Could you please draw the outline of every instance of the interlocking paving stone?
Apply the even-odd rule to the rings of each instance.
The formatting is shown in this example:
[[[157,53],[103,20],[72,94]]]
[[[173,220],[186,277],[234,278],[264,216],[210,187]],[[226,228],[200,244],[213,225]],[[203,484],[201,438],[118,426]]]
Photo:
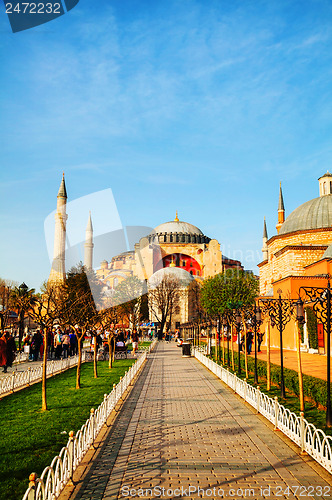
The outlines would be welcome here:
[[[332,498],[332,484],[327,473],[316,466],[312,469],[310,460],[304,460],[275,432],[228,388],[196,360],[192,358],[182,358],[178,348],[173,344],[159,343],[155,352],[151,354],[139,378],[110,430],[102,449],[82,483],[82,488],[70,498],[85,500],[104,500],[150,498],[237,498],[273,498],[277,499]],[[308,490],[309,485],[313,486],[315,494],[309,497]],[[325,496],[320,494],[319,487],[325,488]]]

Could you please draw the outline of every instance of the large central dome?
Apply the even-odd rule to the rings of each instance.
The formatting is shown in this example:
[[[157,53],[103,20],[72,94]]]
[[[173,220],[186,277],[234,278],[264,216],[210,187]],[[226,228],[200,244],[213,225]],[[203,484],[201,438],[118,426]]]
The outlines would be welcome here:
[[[182,243],[187,244],[191,243],[200,244],[205,244],[210,242],[210,238],[204,235],[200,229],[190,223],[179,220],[176,212],[176,218],[172,221],[166,222],[159,225],[155,229],[155,231],[148,236],[149,242],[170,243]]]
[[[192,234],[203,235],[202,231],[200,229],[193,225],[189,223],[181,221],[169,221],[171,222],[166,222],[161,224],[154,229],[157,234],[162,233],[177,233]]]
[[[313,229],[320,229],[332,227],[332,194],[328,194],[309,201],[301,205],[292,212],[281,226],[279,234],[285,234],[301,230],[303,231]]]

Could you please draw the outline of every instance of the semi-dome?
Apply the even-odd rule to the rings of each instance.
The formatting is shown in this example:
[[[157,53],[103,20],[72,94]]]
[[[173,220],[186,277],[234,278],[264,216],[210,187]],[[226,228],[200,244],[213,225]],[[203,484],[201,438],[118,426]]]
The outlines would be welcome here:
[[[187,287],[195,278],[187,271],[181,268],[175,267],[167,267],[161,269],[157,271],[149,278],[148,283],[149,288],[156,288],[162,282],[163,278],[170,278],[179,280],[181,287]]]
[[[303,231],[313,229],[320,229],[332,227],[332,194],[318,197],[301,205],[290,214],[282,225],[280,229],[279,235],[301,230]]]

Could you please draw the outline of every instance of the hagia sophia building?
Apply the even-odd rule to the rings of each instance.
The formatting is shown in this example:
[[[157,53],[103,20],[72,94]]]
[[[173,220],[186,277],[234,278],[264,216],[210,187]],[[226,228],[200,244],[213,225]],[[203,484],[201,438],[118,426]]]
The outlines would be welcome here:
[[[319,178],[319,196],[297,207],[289,216],[285,219],[285,207],[282,190],[280,185],[278,212],[277,234],[268,239],[266,223],[264,219],[263,244],[263,261],[258,265],[259,269],[260,292],[261,296],[278,298],[280,291],[283,298],[291,297],[294,301],[298,298],[301,287],[327,287],[327,275],[331,275],[332,271],[332,174],[328,172]],[[286,326],[283,336],[284,348],[295,349],[297,331],[295,320],[291,320]],[[322,333],[318,338],[319,344],[318,351],[324,355],[326,349],[326,340],[324,332],[319,328]],[[279,333],[276,328],[272,328],[271,345],[276,347],[280,346]],[[306,350],[310,349],[306,324],[304,324],[304,341],[301,349]]]
[[[332,275],[332,174],[328,172],[319,178],[319,196],[299,206],[286,219],[284,201],[281,186],[279,192],[278,221],[276,227],[276,234],[268,238],[266,221],[264,221],[262,260],[258,265],[259,271],[260,297],[278,298],[280,291],[283,298],[297,299],[301,287],[327,287],[327,275]],[[190,280],[201,281],[222,272],[228,268],[243,268],[240,262],[226,257],[220,251],[220,242],[207,236],[197,227],[187,222],[180,221],[177,214],[175,219],[161,224],[137,242],[132,250],[113,256],[105,255],[105,259],[95,271],[99,280],[112,290],[129,276],[136,276],[140,279],[148,281],[166,269],[170,274],[174,269],[187,285]],[[58,194],[55,222],[54,256],[49,280],[65,280],[65,270],[66,211],[67,192],[63,175]],[[91,214],[88,219],[84,249],[84,264],[88,269],[92,269],[94,243]],[[296,349],[296,335],[298,334],[295,320],[291,320],[286,326],[283,336],[284,348]],[[188,304],[183,304],[174,319],[175,323],[185,323],[190,320]],[[271,328],[271,346],[277,347],[281,344],[276,326]],[[326,349],[325,333],[320,333],[318,352],[325,353]],[[310,349],[306,324],[304,327],[304,338],[302,349]],[[262,331],[266,330],[266,324],[262,326]],[[267,341],[265,336],[263,344]]]
[[[197,227],[187,222],[180,221],[176,212],[175,220],[161,224],[134,245],[134,249],[115,256],[104,255],[108,260],[101,261],[100,268],[95,270],[97,278],[110,290],[114,290],[118,284],[130,276],[135,276],[142,280],[151,281],[167,269],[167,274],[174,273],[185,285],[194,280],[200,281],[220,273],[229,268],[243,268],[239,261],[228,258],[223,255],[218,241],[207,236]],[[66,234],[66,228],[67,216],[66,212],[67,194],[65,180],[63,175],[57,198],[57,208],[55,216],[55,233],[53,262],[49,281],[61,281],[65,280]],[[84,264],[87,269],[92,269],[94,242],[92,219],[90,213],[86,229],[84,249]],[[180,306],[172,319],[173,327],[181,323],[186,323],[189,319],[189,307],[187,301],[181,301]]]

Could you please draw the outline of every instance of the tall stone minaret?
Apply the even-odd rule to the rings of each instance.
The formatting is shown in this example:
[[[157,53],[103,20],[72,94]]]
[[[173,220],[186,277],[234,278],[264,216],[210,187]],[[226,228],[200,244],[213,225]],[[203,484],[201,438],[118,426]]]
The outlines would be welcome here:
[[[263,257],[263,261],[268,260],[268,248],[267,244],[268,238],[266,222],[266,220],[264,216],[264,220],[263,239],[263,245],[262,249]]]
[[[91,217],[91,213],[90,211],[86,230],[86,240],[84,246],[84,266],[89,270],[91,270],[93,266],[93,246],[94,248],[93,239],[93,229]]]
[[[50,271],[49,281],[53,281],[63,282],[65,279],[65,257],[66,235],[66,223],[68,216],[66,213],[67,195],[64,176],[64,172],[57,197],[57,208],[55,216],[55,227],[54,248],[54,252],[51,273]]]
[[[281,185],[281,181],[280,184],[279,196],[278,213],[278,222],[276,226],[277,232],[279,233],[281,227],[285,220],[285,211],[283,197]]]

